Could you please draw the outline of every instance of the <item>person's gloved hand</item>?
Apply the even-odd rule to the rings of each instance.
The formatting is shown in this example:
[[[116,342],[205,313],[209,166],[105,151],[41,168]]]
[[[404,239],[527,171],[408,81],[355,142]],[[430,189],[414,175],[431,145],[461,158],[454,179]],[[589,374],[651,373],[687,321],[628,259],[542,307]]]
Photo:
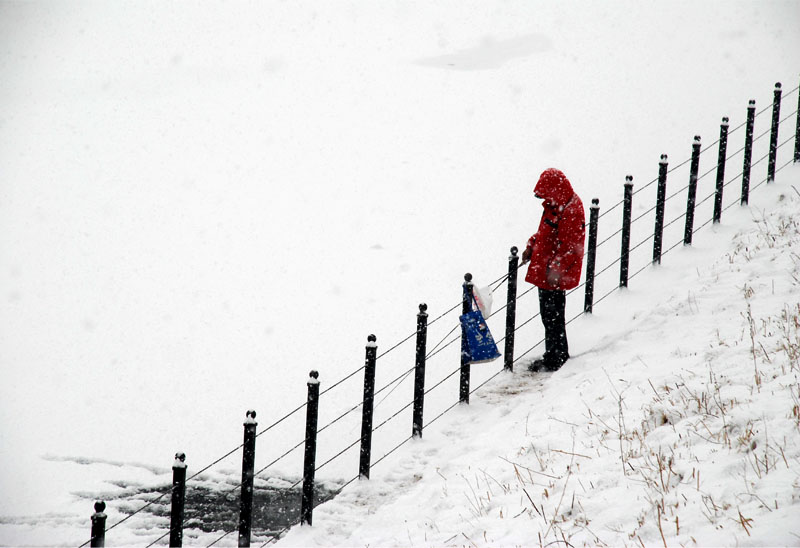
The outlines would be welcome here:
[[[521,259],[523,265],[524,264],[531,260],[532,250],[529,246],[528,246],[523,252]]]

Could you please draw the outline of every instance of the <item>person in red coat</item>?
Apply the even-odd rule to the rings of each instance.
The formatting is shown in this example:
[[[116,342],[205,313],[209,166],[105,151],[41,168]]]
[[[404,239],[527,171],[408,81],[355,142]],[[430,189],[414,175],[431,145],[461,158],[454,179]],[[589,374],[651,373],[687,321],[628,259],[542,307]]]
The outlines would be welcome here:
[[[561,170],[550,168],[542,173],[534,189],[535,196],[543,200],[543,212],[537,232],[529,239],[522,257],[523,264],[530,261],[525,280],[539,288],[540,313],[545,332],[545,352],[541,359],[535,360],[529,369],[533,371],[543,370],[556,371],[569,359],[568,344],[565,325],[566,290],[575,288],[579,283],[584,252],[585,230],[585,215],[582,202]]]

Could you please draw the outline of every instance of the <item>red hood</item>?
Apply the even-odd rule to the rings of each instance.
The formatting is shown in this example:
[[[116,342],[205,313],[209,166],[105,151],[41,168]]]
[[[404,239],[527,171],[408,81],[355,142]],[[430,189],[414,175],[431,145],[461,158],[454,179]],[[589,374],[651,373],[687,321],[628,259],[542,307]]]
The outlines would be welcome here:
[[[534,194],[538,197],[544,199],[546,204],[557,205],[564,206],[572,197],[574,192],[569,181],[566,177],[563,172],[555,168],[549,168],[542,173],[534,189]]]

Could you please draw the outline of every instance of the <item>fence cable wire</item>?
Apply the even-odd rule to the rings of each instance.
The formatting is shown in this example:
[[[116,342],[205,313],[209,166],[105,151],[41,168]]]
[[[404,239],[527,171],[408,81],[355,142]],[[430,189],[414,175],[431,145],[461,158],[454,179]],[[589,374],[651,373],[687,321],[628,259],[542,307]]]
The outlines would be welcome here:
[[[170,528],[167,532],[157,539],[146,546],[146,548],[150,548],[159,542],[172,533],[172,527],[170,527]]]
[[[351,378],[363,370],[365,366],[361,366],[320,393],[320,397],[326,393],[332,390]],[[376,356],[376,361],[382,358],[416,336],[417,332],[415,331],[391,347],[387,350]],[[428,322],[428,326],[435,324],[438,321],[451,313],[459,307],[462,303],[458,303],[447,310],[432,320]],[[489,284],[491,286],[496,284],[495,290],[498,288],[507,280],[508,274],[504,274]],[[305,407],[305,403],[293,411],[292,414]]]
[[[764,178],[750,189],[752,191],[758,188],[769,181],[768,178]],[[792,163],[794,163],[794,160],[790,160],[775,170],[776,174]],[[737,203],[735,202],[728,206],[726,210],[732,206],[730,205],[734,205]]]
[[[375,408],[382,404],[417,367],[412,367],[399,375],[375,392],[374,396],[378,395],[390,387],[395,386],[382,399],[375,404]],[[439,347],[454,331],[460,327],[460,323],[457,323],[426,355],[426,361],[442,351],[456,341],[460,339],[459,335],[440,348]],[[318,433],[335,423],[364,405],[362,401],[320,429]],[[508,276],[507,274],[492,283],[497,284],[494,290],[500,287],[507,279]],[[506,304],[489,316],[489,318],[503,309],[508,305]],[[519,299],[530,291],[530,289],[518,297]],[[418,334],[415,331],[414,335]],[[518,269],[522,266],[521,264]]]
[[[406,404],[395,412],[378,425],[371,429],[373,433],[377,431],[398,416],[404,411],[410,407],[415,403],[415,399]],[[335,455],[316,467],[315,471],[318,471],[325,466],[346,452],[360,442],[362,438],[360,437]],[[460,372],[460,367],[446,376],[429,388],[425,390],[424,395],[426,395],[436,389],[446,381],[456,374]]]
[[[256,437],[270,430],[296,413],[306,407],[307,402],[305,402],[293,410],[274,423],[257,433]],[[365,366],[361,366],[332,385],[321,392],[320,397],[329,392],[359,373],[364,370]],[[376,361],[397,348],[417,335],[416,331],[411,334],[381,354],[376,357]],[[426,324],[430,326],[456,309],[461,304],[459,303]],[[354,407],[321,429],[321,431],[330,426],[350,413],[358,409],[363,404],[359,404]],[[378,391],[376,395],[387,388],[388,386],[404,379],[409,373],[405,372],[396,379]],[[507,273],[490,284],[491,285],[497,284],[495,290],[501,286],[507,278]],[[236,450],[242,447],[241,444]]]
[[[233,530],[226,532],[221,536],[215,540],[210,544],[207,545],[206,548],[209,548],[215,545],[222,540],[235,531]]]
[[[359,373],[364,370],[365,366],[361,366],[324,390],[320,393],[320,397],[329,392]],[[387,350],[376,356],[376,361],[382,358],[416,336],[417,332],[415,331],[395,344]],[[259,435],[272,428],[284,420],[305,407],[307,403],[303,403],[276,423],[256,435]],[[429,322],[428,326],[432,325],[458,308],[461,303],[458,303]],[[505,274],[490,284],[491,285],[497,284],[498,288],[505,280],[508,274]]]

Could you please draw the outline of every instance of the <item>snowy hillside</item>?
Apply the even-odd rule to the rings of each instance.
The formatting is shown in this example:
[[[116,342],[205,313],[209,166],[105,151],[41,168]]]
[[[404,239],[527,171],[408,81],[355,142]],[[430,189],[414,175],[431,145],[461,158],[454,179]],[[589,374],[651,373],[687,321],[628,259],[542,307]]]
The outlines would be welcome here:
[[[571,330],[579,354],[557,373],[533,375],[519,371],[488,384],[467,407],[461,408],[376,469],[373,480],[360,482],[316,510],[314,527],[296,527],[279,545],[401,546],[542,546],[547,545],[628,546],[797,546],[800,542],[800,355],[800,226],[796,213],[800,204],[800,167],[794,167],[773,188],[765,189],[750,210],[735,211],[732,223],[703,235],[698,249],[682,249],[599,307],[593,316],[576,322]]]
[[[79,545],[89,540],[89,519],[95,499],[108,501],[109,545],[146,545],[164,536],[166,506],[160,501],[176,451],[185,451],[198,505],[187,522],[187,541],[202,546],[233,530],[240,478],[242,425],[247,409],[256,409],[260,432],[256,454],[258,493],[293,485],[302,468],[303,405],[309,369],[319,370],[322,390],[317,480],[334,491],[356,473],[360,416],[364,346],[370,333],[378,335],[377,385],[374,482],[351,484],[332,504],[319,507],[314,530],[291,531],[283,543],[431,543],[508,543],[539,542],[531,528],[521,538],[487,530],[494,519],[541,525],[544,545],[563,533],[578,542],[651,542],[660,504],[664,536],[684,543],[720,524],[728,535],[737,504],[743,514],[739,543],[762,534],[769,518],[781,523],[798,489],[791,472],[793,444],[779,431],[788,411],[772,375],[782,363],[780,312],[797,301],[784,272],[794,255],[781,248],[753,248],[767,217],[770,231],[792,228],[771,217],[795,205],[796,168],[784,168],[774,186],[755,189],[750,207],[728,209],[721,227],[702,227],[691,249],[675,248],[661,269],[648,269],[658,158],[670,155],[668,220],[682,215],[692,138],[702,136],[700,199],[712,192],[720,119],[731,117],[728,205],[737,203],[747,100],[757,101],[753,185],[763,180],[774,83],[784,83],[779,165],[790,159],[800,60],[798,2],[530,2],[209,1],[190,4],[143,2],[0,2],[0,545]],[[503,277],[511,245],[522,246],[537,226],[541,206],[531,193],[539,172],[554,165],[566,173],[586,205],[599,197],[601,251],[596,314],[569,324],[574,361],[541,383],[520,371],[498,376],[499,363],[472,369],[473,402],[449,412],[458,395],[458,312],[463,274],[470,271],[480,287]],[[423,441],[396,446],[409,436],[415,316],[422,301],[431,313],[425,422],[433,420]],[[627,173],[635,178],[632,272],[642,269],[626,292],[616,293],[621,187]],[[536,357],[542,333],[536,298],[521,284],[516,356]],[[677,456],[659,495],[652,484],[662,456]],[[712,447],[720,465],[691,477]],[[625,490],[625,506],[599,514],[597,506],[616,508],[604,498]],[[687,509],[700,502],[710,520],[672,505],[685,494]],[[262,543],[276,525],[263,519],[254,532]],[[779,526],[774,541],[793,544],[795,531]],[[667,228],[666,245],[680,241],[682,222]],[[710,217],[712,200],[698,206],[698,227]],[[582,296],[568,298],[568,316],[580,315]],[[435,512],[409,505],[410,496],[437,505]],[[502,332],[503,313],[490,320],[494,333]],[[734,467],[749,463],[746,485]],[[776,477],[785,490],[770,495]],[[231,533],[217,545],[236,544]]]

